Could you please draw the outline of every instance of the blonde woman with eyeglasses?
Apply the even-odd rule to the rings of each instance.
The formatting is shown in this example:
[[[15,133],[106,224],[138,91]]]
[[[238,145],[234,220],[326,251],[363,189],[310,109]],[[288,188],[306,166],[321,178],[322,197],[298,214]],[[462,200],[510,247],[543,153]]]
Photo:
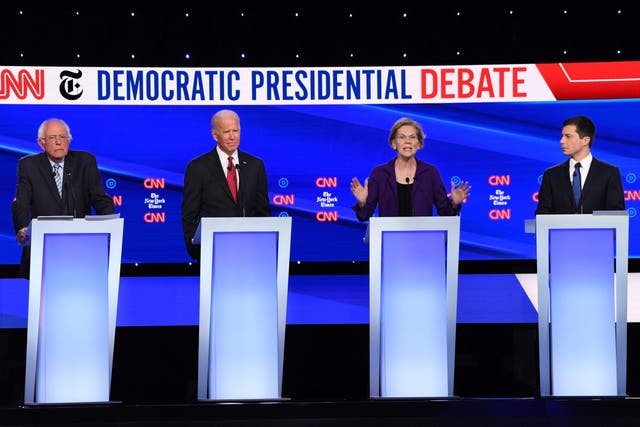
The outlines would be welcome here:
[[[351,191],[357,201],[353,208],[359,221],[364,222],[374,215],[377,207],[379,216],[433,216],[434,206],[439,216],[451,216],[459,214],[462,202],[469,196],[471,187],[465,180],[458,187],[452,182],[449,197],[437,167],[416,158],[416,152],[424,147],[424,134],[420,123],[408,118],[401,118],[392,126],[389,136],[389,144],[396,153],[395,157],[388,162],[375,167],[365,181],[363,186],[355,176],[351,182]]]

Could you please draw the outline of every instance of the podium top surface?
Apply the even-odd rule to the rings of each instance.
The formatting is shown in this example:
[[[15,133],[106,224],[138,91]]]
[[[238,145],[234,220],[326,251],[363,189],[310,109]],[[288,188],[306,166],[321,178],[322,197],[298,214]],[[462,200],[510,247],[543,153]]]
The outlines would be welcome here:
[[[537,225],[540,221],[548,226],[564,228],[601,227],[603,221],[611,221],[610,228],[616,228],[619,221],[628,221],[629,214],[627,210],[602,210],[595,211],[591,214],[541,214],[532,219],[525,219],[525,233],[536,233]]]
[[[201,244],[203,231],[209,232],[213,231],[218,232],[277,232],[290,233],[292,225],[292,217],[202,217],[199,223],[193,238],[192,239],[192,244]]]
[[[115,219],[120,219],[120,213],[113,213],[115,214],[99,215],[88,215],[83,218],[76,218],[71,215],[59,215],[39,216],[31,220],[27,228],[25,242],[20,246],[30,246],[34,223],[45,224],[62,223],[69,227],[70,224],[83,223],[90,221],[103,221]]]

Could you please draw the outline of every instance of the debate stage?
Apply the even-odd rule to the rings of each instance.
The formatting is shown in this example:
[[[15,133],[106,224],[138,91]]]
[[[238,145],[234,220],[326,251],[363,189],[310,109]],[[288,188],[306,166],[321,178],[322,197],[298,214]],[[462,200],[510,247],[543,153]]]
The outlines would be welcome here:
[[[118,310],[110,404],[23,406],[26,348],[26,307],[28,283],[21,279],[0,279],[0,426],[80,425],[103,426],[183,426],[316,425],[383,426],[400,425],[477,426],[534,425],[627,426],[640,424],[640,327],[637,308],[640,304],[637,274],[630,274],[629,300],[627,396],[612,398],[540,398],[539,393],[537,315],[530,274],[464,274],[460,276],[456,347],[454,399],[369,399],[368,276],[360,274],[327,276],[295,275],[290,279],[285,344],[282,400],[265,402],[198,402],[197,397],[197,365],[198,331],[197,321],[198,283],[196,276],[122,277]]]
[[[640,422],[640,398],[640,376],[640,348],[634,344],[629,346],[628,398],[538,398],[537,324],[462,324],[458,327],[455,384],[455,399],[369,399],[368,394],[368,326],[361,324],[337,324],[333,325],[291,325],[287,326],[282,401],[198,402],[196,397],[197,379],[197,326],[118,327],[116,336],[111,403],[103,404],[22,406],[25,349],[26,329],[1,329],[3,402],[0,406],[0,425],[47,425],[142,426],[163,425],[188,426],[219,425],[240,426],[265,425],[302,426],[323,425],[366,426],[427,425],[450,426],[559,425],[628,426]],[[640,342],[640,324],[629,324],[629,344]]]
[[[114,427],[116,426],[326,426],[466,426],[586,426],[601,427],[636,426],[640,417],[638,401],[627,400],[603,400],[461,399],[446,401],[404,400],[347,402],[341,401],[224,404],[113,405],[108,407],[73,407],[10,409],[2,409],[0,425],[40,426],[47,425]]]

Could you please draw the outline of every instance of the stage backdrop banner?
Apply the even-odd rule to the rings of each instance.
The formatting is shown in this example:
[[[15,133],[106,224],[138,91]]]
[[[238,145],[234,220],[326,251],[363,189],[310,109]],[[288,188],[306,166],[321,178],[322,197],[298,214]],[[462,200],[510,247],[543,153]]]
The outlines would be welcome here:
[[[37,129],[42,121],[55,116],[68,122],[73,137],[70,148],[95,153],[107,193],[114,198],[116,210],[127,222],[123,243],[122,263],[190,263],[180,222],[184,171],[191,160],[214,148],[210,119],[217,110],[230,107],[241,115],[241,150],[262,158],[266,168],[272,216],[292,216],[291,262],[367,262],[369,248],[361,242],[367,224],[356,220],[349,183],[356,176],[363,184],[373,168],[396,157],[388,142],[390,127],[403,116],[421,123],[426,141],[416,157],[438,168],[446,189],[467,180],[473,188],[461,211],[460,260],[535,260],[535,239],[522,231],[522,223],[534,215],[543,170],[564,160],[559,143],[563,120],[578,114],[588,115],[597,126],[593,156],[618,166],[622,177],[631,236],[640,234],[638,215],[640,159],[637,119],[640,115],[640,61],[616,62],[423,66],[276,68],[155,68],[0,66],[0,116],[4,125],[0,133],[0,196],[9,203],[15,196],[17,159],[42,151],[37,142]],[[0,264],[18,264],[20,255],[10,215],[0,216]],[[630,239],[629,258],[640,257],[640,239]]]

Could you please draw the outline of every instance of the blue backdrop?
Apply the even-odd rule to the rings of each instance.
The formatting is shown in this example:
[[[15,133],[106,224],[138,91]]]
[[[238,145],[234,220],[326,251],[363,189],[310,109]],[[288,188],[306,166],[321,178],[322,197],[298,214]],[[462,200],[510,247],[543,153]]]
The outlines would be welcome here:
[[[640,144],[636,121],[640,114],[640,100],[588,101],[460,104],[362,105],[233,106],[241,116],[242,138],[240,148],[265,159],[273,214],[293,216],[291,261],[368,261],[368,248],[362,241],[366,225],[357,221],[350,207],[355,202],[348,186],[353,175],[364,181],[373,167],[395,156],[388,144],[388,131],[398,118],[406,116],[420,121],[426,134],[425,146],[417,156],[439,168],[445,182],[467,180],[472,184],[471,196],[461,211],[461,259],[535,259],[534,235],[524,233],[524,220],[532,218],[536,205],[535,197],[543,169],[564,160],[559,143],[562,120],[580,113],[591,117],[598,128],[593,148],[594,156],[620,167],[630,215],[630,257],[640,257],[639,225],[637,216],[639,187],[636,182]],[[116,198],[116,209],[125,219],[123,263],[189,262],[182,238],[180,211],[183,172],[190,159],[214,147],[209,121],[217,106],[126,106],[0,105],[0,164],[1,192],[6,211],[1,217],[0,264],[17,264],[20,250],[14,238],[9,205],[15,194],[17,160],[20,156],[39,151],[36,140],[37,127],[44,118],[60,117],[69,123],[73,135],[72,148],[91,151],[97,156],[107,192]]]

